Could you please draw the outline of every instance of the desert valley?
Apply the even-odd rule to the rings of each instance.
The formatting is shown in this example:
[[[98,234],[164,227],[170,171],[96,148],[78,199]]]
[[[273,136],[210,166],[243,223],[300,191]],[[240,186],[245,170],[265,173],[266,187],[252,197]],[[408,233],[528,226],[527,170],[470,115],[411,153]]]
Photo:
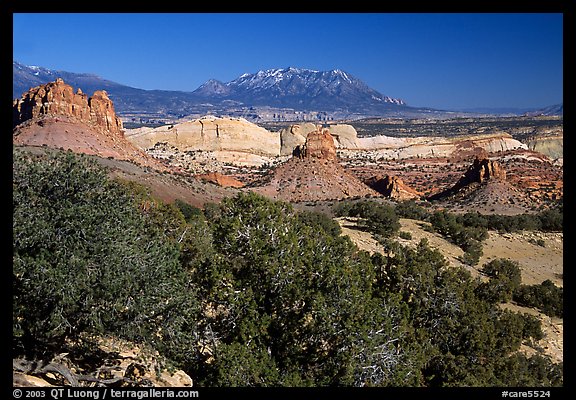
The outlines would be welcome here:
[[[537,286],[548,280],[558,289],[563,287],[563,232],[556,229],[507,231],[484,223],[485,236],[479,239],[481,251],[474,263],[467,260],[468,248],[459,244],[455,234],[445,234],[433,221],[400,214],[395,246],[388,242],[381,231],[371,229],[370,218],[353,208],[413,205],[431,215],[448,215],[455,220],[465,215],[479,215],[486,220],[552,213],[563,209],[563,119],[562,115],[470,116],[427,118],[370,117],[304,121],[252,120],[237,116],[207,114],[193,118],[179,118],[168,123],[135,125],[130,113],[122,121],[109,94],[104,89],[89,95],[59,78],[26,91],[13,103],[13,149],[33,157],[55,157],[59,154],[82,154],[106,169],[108,178],[142,185],[154,200],[169,204],[185,204],[221,221],[225,211],[214,212],[215,204],[234,209],[230,199],[249,194],[288,204],[296,211],[321,214],[336,222],[341,236],[348,236],[356,252],[363,251],[372,256],[376,266],[377,252],[393,261],[396,245],[407,246],[405,250],[443,255],[449,268],[462,268],[481,286],[492,279],[485,264],[504,258],[518,264],[521,278],[517,285]],[[499,308],[533,316],[541,323],[542,336],[524,337],[514,350],[528,357],[537,354],[560,366],[563,361],[563,318],[517,300],[512,294],[498,301]],[[278,343],[267,350],[291,361],[276,368],[292,372],[270,381],[312,385],[315,371],[330,374],[324,357],[331,353],[331,337],[281,347]],[[150,385],[196,385],[195,369],[152,376],[150,364],[144,375],[135,374],[134,367],[144,362],[118,363],[123,366],[104,378],[92,375],[92,382],[146,382]],[[14,382],[24,385],[81,384],[79,360],[59,363],[69,369],[67,374],[36,368],[21,360],[14,363]],[[226,319],[221,326],[214,321],[201,329],[221,329],[220,336],[196,336],[193,340],[209,371],[222,360],[233,360],[233,352],[217,357],[216,342],[230,344],[225,333],[241,322]],[[421,369],[420,379],[403,377],[409,385],[437,382],[439,371],[454,371],[458,362],[448,367],[435,354]],[[290,346],[311,352],[313,359],[325,360],[294,379]],[[390,374],[355,375],[343,384],[377,385],[387,379],[397,385],[403,372],[390,366]],[[202,303],[208,319],[216,321],[218,316],[232,312],[226,296],[240,296],[240,288],[220,297],[212,303]],[[301,318],[293,328],[303,336],[322,307],[309,312],[303,304]],[[207,385],[243,384],[207,372],[202,378]],[[136,337],[120,351],[126,360],[136,360]],[[272,307],[272,320],[283,312],[272,301],[260,307]],[[232,267],[240,269],[261,259],[250,257]],[[264,217],[257,225],[276,233]],[[246,327],[241,335],[254,335],[259,328]],[[417,297],[425,288],[406,286]],[[234,242],[222,234],[220,247]],[[311,305],[328,300],[310,297]],[[299,303],[290,297],[291,305],[295,311]],[[164,353],[173,356],[179,352],[170,349]],[[231,279],[223,272],[216,279]],[[406,344],[402,351],[417,351]],[[222,361],[222,368],[236,365]],[[441,352],[450,344],[438,344]],[[189,268],[201,271],[200,263]],[[333,376],[348,376],[342,370]],[[417,322],[429,330],[428,322]],[[178,232],[183,241],[186,229]],[[273,291],[278,297],[288,293]],[[94,372],[83,370],[84,377]],[[113,346],[108,341],[101,348]],[[416,365],[415,357],[408,365]]]

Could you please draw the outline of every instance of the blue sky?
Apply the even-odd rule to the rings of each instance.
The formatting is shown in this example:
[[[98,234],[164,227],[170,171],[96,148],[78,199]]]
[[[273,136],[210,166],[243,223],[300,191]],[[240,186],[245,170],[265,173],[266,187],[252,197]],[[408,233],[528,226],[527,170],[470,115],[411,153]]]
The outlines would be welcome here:
[[[383,94],[402,99],[410,105],[450,109],[482,107],[504,107],[531,108],[560,103],[563,98],[563,15],[559,13],[469,13],[465,14],[447,13],[293,13],[216,13],[171,14],[167,13],[44,14],[18,13],[13,15],[13,59],[22,63],[73,72],[90,72],[107,79],[138,88],[192,91],[211,77],[227,83],[243,73],[289,66],[319,70],[341,69],[355,76]]]

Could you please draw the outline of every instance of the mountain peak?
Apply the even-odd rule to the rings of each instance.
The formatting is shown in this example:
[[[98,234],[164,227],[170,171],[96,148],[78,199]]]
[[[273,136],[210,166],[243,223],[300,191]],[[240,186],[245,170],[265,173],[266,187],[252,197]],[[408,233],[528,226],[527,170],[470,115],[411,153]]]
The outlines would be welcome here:
[[[205,96],[215,95],[219,96],[223,96],[228,95],[230,91],[228,87],[222,82],[218,80],[214,79],[210,79],[203,84],[197,89],[194,92],[194,93]]]
[[[239,101],[245,104],[302,109],[319,109],[326,110],[351,109],[360,112],[371,110],[377,114],[379,110],[388,109],[397,105],[406,105],[402,100],[383,95],[349,73],[339,69],[324,71],[289,66],[284,68],[275,68],[260,70],[254,73],[244,73],[237,78],[225,84],[227,92],[222,88],[219,94],[224,94],[232,100]],[[201,95],[213,94],[214,92],[205,90],[205,86],[210,86],[207,82],[194,92]]]
[[[72,86],[81,88],[83,92],[88,93],[101,89],[105,89],[118,107],[119,113],[133,116],[142,110],[142,98],[149,96],[153,99],[145,107],[144,119],[148,118],[148,114],[161,114],[170,119],[174,116],[201,113],[206,114],[208,107],[212,107],[213,112],[238,114],[239,110],[255,107],[274,108],[287,111],[289,115],[299,118],[301,112],[311,113],[327,119],[329,114],[344,117],[399,115],[410,111],[410,107],[397,107],[405,105],[402,100],[383,95],[349,73],[340,69],[321,71],[293,66],[274,68],[243,74],[230,82],[222,82],[215,79],[209,80],[192,92],[160,91],[148,91],[127,86],[104,79],[92,74],[51,70],[40,67],[29,67],[13,60],[13,98],[17,99],[30,88],[55,80],[59,77]],[[275,117],[266,113],[266,118]]]

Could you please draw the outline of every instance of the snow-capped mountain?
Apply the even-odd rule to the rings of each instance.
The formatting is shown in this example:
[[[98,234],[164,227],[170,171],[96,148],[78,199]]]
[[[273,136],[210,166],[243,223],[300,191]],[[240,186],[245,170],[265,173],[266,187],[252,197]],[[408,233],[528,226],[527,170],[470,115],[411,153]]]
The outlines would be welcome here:
[[[263,105],[301,109],[319,108],[326,110],[345,109],[362,110],[371,110],[406,105],[402,100],[386,96],[369,87],[365,83],[348,73],[338,69],[327,71],[319,71],[290,67],[288,68],[263,70],[252,74],[246,73],[227,83],[211,80],[207,82],[193,93],[203,96],[223,95],[232,100],[240,101],[246,104]]]
[[[285,69],[272,69],[258,72],[255,74],[244,74],[228,84],[228,86],[247,91],[261,91],[271,90],[281,95],[284,93],[297,94],[300,92],[303,96],[314,96],[323,92],[327,94],[338,94],[355,91],[368,95],[374,100],[401,105],[405,104],[402,100],[384,96],[369,87],[363,82],[349,74],[338,69],[327,71],[319,71],[289,67]]]
[[[444,115],[451,112],[430,109],[409,107],[401,100],[381,94],[350,74],[341,70],[321,71],[297,68],[270,69],[251,73],[246,73],[227,83],[211,79],[192,92],[159,90],[143,90],[107,80],[94,74],[80,73],[52,70],[37,66],[27,66],[13,61],[13,98],[18,98],[30,88],[61,78],[75,89],[79,88],[89,95],[98,90],[106,90],[114,103],[116,111],[124,120],[138,122],[169,121],[188,116],[196,117],[208,114],[236,116],[241,116],[254,121],[265,120],[292,120],[308,118],[338,119],[372,117],[430,117]]]

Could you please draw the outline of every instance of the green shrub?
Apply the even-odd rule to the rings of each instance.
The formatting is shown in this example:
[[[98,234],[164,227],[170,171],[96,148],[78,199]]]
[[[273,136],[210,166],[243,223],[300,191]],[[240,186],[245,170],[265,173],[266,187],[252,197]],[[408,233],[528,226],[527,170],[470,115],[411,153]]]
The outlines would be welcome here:
[[[433,229],[464,250],[464,254],[460,260],[467,265],[476,265],[483,253],[481,242],[488,237],[487,229],[478,221],[483,221],[479,214],[475,213],[468,213],[463,217],[455,215],[445,211],[436,211],[431,215],[430,220]]]
[[[519,304],[524,306],[537,308],[547,315],[562,318],[563,316],[563,287],[557,287],[551,280],[546,280],[539,285],[522,285],[516,288],[513,294],[513,300]]]
[[[40,156],[14,151],[13,312],[13,346],[16,355],[63,352],[67,344],[105,334],[148,344],[190,375],[198,386],[549,386],[562,385],[562,366],[543,357],[522,357],[514,353],[523,339],[542,337],[539,319],[501,311],[495,303],[513,293],[556,303],[561,292],[547,283],[535,293],[519,285],[515,265],[499,259],[483,267],[493,285],[484,287],[463,268],[449,267],[445,257],[423,240],[415,247],[403,246],[392,238],[399,228],[397,214],[386,205],[374,202],[340,203],[343,213],[364,219],[365,229],[376,232],[384,252],[369,254],[358,249],[347,236],[341,236],[338,225],[322,214],[296,212],[291,205],[246,192],[205,207],[204,212],[179,202],[167,205],[150,197],[145,189],[137,184],[107,179],[106,172],[82,156]],[[464,222],[442,214],[436,225],[471,250],[482,237],[481,218],[471,214]]]
[[[193,219],[195,218],[203,215],[202,211],[198,208],[191,205],[177,198],[174,202],[175,205],[180,211],[183,215],[186,221],[189,222]]]
[[[550,358],[538,354],[528,357],[521,353],[516,353],[508,357],[499,359],[494,369],[495,373],[495,386],[522,387],[557,387],[563,385],[563,363],[555,364],[551,362]]]
[[[523,230],[536,230],[556,232],[561,232],[563,229],[563,210],[561,206],[559,208],[541,211],[540,213],[531,214],[507,215],[498,215],[496,214],[484,216],[486,228],[500,231],[501,232],[513,232]]]
[[[313,229],[320,229],[330,235],[335,236],[340,235],[342,231],[340,225],[335,221],[324,213],[312,211],[300,211],[297,215],[298,220],[305,225],[309,226]]]
[[[544,334],[542,330],[542,325],[541,320],[537,317],[526,313],[522,314],[524,326],[522,335],[524,339],[531,338],[536,340],[540,340],[544,338]]]
[[[402,372],[409,363],[407,354],[393,343],[402,342],[406,330],[398,300],[390,297],[372,298],[372,285],[374,270],[366,253],[358,252],[348,237],[335,235],[330,223],[328,229],[320,228],[328,221],[316,214],[297,213],[289,204],[269,200],[249,192],[223,201],[218,207],[210,206],[206,213],[213,235],[217,256],[214,263],[198,271],[196,285],[201,289],[208,308],[216,310],[200,323],[207,333],[206,342],[210,345],[216,337],[219,343],[211,359],[207,358],[191,367],[200,384],[237,385],[341,385],[364,384],[380,385],[410,372]],[[366,365],[377,365],[379,374],[367,373]]]
[[[399,238],[407,240],[411,240],[412,238],[412,234],[410,232],[404,231],[400,231],[398,234]]]
[[[196,302],[194,291],[188,284],[189,278],[180,264],[178,246],[167,238],[154,222],[141,210],[147,206],[143,190],[135,192],[132,185],[109,180],[105,171],[86,158],[70,154],[40,157],[19,151],[14,151],[13,196],[13,345],[16,352],[31,354],[61,352],[63,344],[110,333],[137,342],[149,342],[157,349],[178,354],[175,349],[193,345]]]
[[[521,271],[518,263],[514,261],[506,259],[496,259],[487,263],[482,267],[481,271],[491,279],[489,281],[480,285],[478,289],[478,294],[488,301],[495,303],[498,302],[506,302],[512,299],[513,294],[521,284]]]
[[[398,203],[395,207],[395,211],[397,215],[403,218],[413,219],[417,220],[426,221],[429,217],[429,213],[424,207],[417,205],[414,200],[406,200]]]
[[[395,234],[400,228],[399,218],[393,206],[379,203],[374,201],[369,201],[364,200],[356,202],[342,202],[335,206],[334,211],[337,216],[359,217],[363,220],[358,224],[370,232],[381,237],[389,237]]]

